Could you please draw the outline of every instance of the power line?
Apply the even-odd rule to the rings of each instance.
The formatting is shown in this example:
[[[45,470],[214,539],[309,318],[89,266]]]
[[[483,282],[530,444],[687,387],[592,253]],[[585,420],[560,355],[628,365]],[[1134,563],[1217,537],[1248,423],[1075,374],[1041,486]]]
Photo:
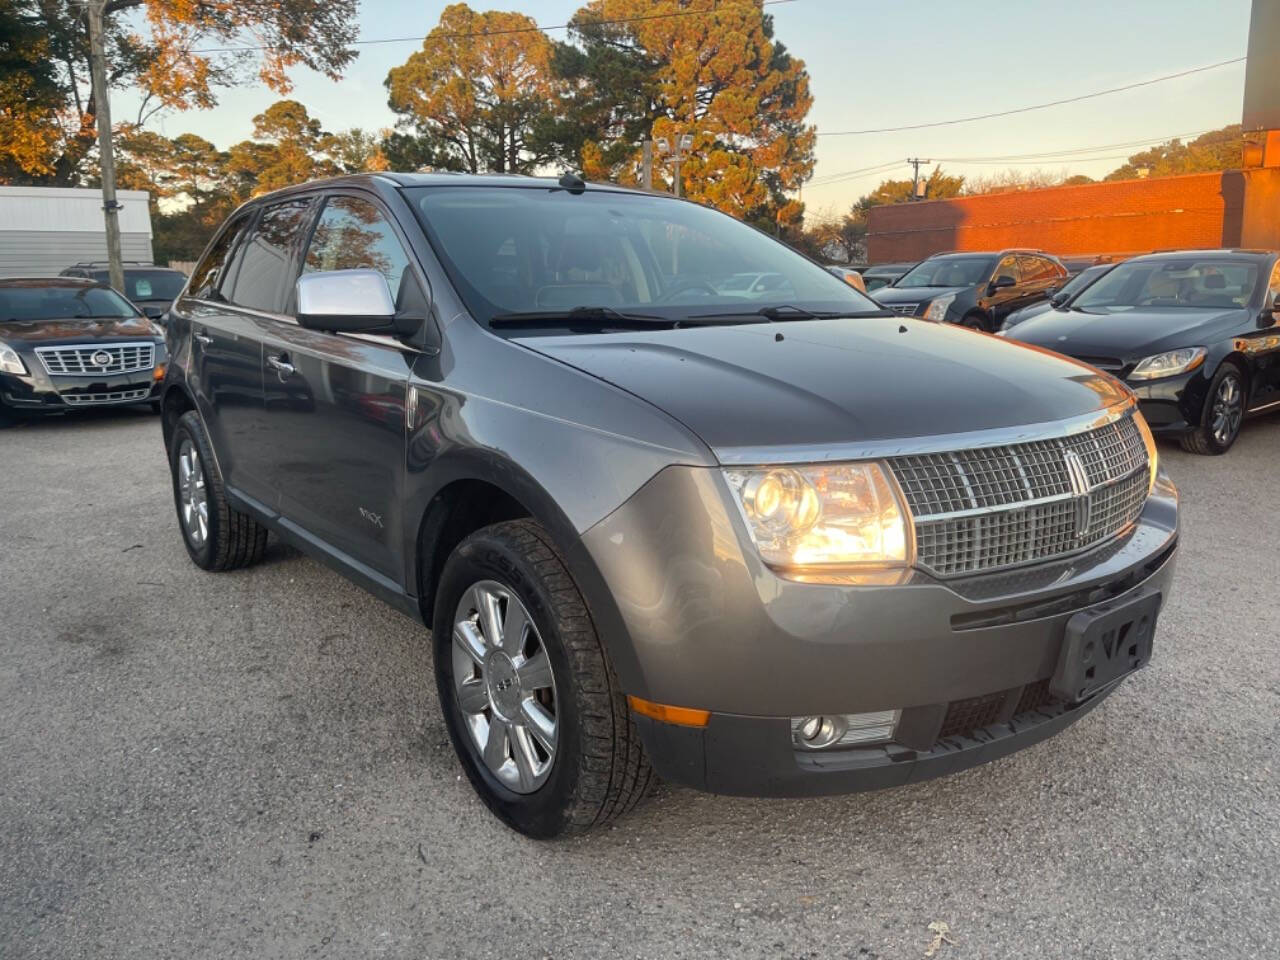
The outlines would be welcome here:
[[[1077,156],[1095,151],[1131,147],[1154,146],[1174,140],[1198,136],[1215,131],[1211,129],[1194,131],[1130,141],[1016,155],[995,155],[968,157],[937,157],[938,162],[969,164],[980,164],[1037,161],[1052,162],[1056,160],[1075,162],[1091,162],[1107,159],[1127,159],[1127,155],[1100,157]],[[806,186],[821,186],[830,185],[889,169],[909,162],[904,160],[893,160],[872,166],[825,175],[809,181]],[[1236,137],[1221,142],[1234,142],[1242,138]]]
[[[857,130],[818,132],[817,136],[851,136],[899,132],[948,126],[1020,114],[1078,102],[1151,85],[1220,68],[1245,61],[1247,57],[1243,56],[1150,79],[1090,93],[1003,111],[946,120],[892,127]]]
[[[585,20],[581,24],[568,23],[544,26],[515,27],[503,29],[469,32],[419,35],[353,40],[350,45],[376,45],[407,42],[442,41],[475,38],[487,38],[517,34],[566,30],[578,26],[609,26],[656,20],[708,15],[716,12],[719,8],[719,0],[713,0],[712,5],[704,9],[638,15],[619,18]],[[266,45],[245,44],[234,46],[198,49],[189,52],[199,55],[211,54],[262,51],[270,48]],[[773,6],[798,2],[798,0],[763,0],[761,6]]]

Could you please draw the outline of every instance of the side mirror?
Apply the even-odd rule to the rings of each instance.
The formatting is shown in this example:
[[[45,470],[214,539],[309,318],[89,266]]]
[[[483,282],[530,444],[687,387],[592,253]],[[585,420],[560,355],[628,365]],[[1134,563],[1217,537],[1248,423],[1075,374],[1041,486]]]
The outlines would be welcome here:
[[[1277,312],[1280,312],[1280,304],[1268,308],[1264,308],[1258,316],[1257,324],[1260,329],[1267,329],[1277,324]]]
[[[1008,274],[998,276],[991,282],[990,286],[993,291],[996,290],[1011,287],[1016,285],[1016,279]]]
[[[1049,302],[1052,307],[1060,307],[1067,301],[1068,296],[1060,292],[1056,292],[1050,297]]]
[[[379,271],[366,268],[305,273],[296,281],[297,321],[304,328],[336,332],[387,334],[401,336],[412,334],[421,325],[422,319],[399,316],[386,279]]]

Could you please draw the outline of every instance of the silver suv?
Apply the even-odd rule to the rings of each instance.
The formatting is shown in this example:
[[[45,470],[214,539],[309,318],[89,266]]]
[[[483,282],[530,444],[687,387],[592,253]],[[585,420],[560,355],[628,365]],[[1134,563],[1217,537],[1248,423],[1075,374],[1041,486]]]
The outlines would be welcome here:
[[[746,225],[692,203],[577,180],[385,174],[311,183],[252,200],[219,230],[172,310],[163,421],[180,529],[193,562],[220,571],[259,560],[271,531],[431,627],[439,701],[463,768],[488,806],[514,829],[542,838],[603,823],[634,806],[656,775],[708,791],[757,795],[819,794],[891,786],[955,771],[1042,741],[1095,707],[1151,655],[1154,624],[1173,575],[1178,503],[1131,393],[1115,379],[1069,359],[953,327],[892,315],[826,270]],[[781,277],[770,291],[744,300],[725,285],[743,274]]]

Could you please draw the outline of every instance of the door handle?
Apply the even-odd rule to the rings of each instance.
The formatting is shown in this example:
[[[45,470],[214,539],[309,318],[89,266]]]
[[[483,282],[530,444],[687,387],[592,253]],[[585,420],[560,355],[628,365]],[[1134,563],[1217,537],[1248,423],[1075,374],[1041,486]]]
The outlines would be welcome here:
[[[203,346],[207,347],[213,344],[213,338],[203,333],[193,333],[193,338]]]
[[[267,362],[278,374],[282,380],[290,376],[295,372],[295,368],[292,364],[288,362],[287,354],[279,354],[281,355],[267,357]]]

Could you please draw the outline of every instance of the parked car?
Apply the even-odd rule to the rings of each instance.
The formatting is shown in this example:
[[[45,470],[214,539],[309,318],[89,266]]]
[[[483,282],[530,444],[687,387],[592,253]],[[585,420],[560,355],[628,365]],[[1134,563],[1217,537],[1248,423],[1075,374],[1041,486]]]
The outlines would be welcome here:
[[[0,279],[0,418],[11,419],[17,413],[57,413],[89,406],[151,404],[158,410],[161,377],[165,374],[166,352],[162,331],[115,291],[91,281],[71,278],[13,279]]]
[[[1066,309],[1072,298],[1110,271],[1115,264],[1102,264],[1088,267],[1070,278],[1051,297],[1010,313],[1005,319],[1000,328],[1000,333],[1005,334],[1020,323],[1053,310]]]
[[[1067,271],[1055,258],[1039,252],[1007,250],[999,252],[937,254],[922,261],[888,287],[875,291],[876,300],[898,314],[918,317],[937,322],[954,323],[977,330],[989,332],[996,330],[1010,313],[1048,298],[1066,281]]]
[[[186,276],[181,271],[149,264],[130,264],[124,266],[125,295],[151,319],[160,320],[185,284]],[[88,278],[100,284],[109,284],[109,272],[106,264],[99,262],[83,262],[63,270],[61,276]]]
[[[1086,714],[1150,657],[1154,622],[1170,586],[1178,529],[1177,496],[1128,390],[1069,358],[891,314],[791,249],[724,214],[671,197],[564,179],[380,173],[317,182],[254,198],[219,229],[173,309],[163,426],[181,535],[193,563],[216,572],[257,562],[272,531],[431,628],[436,691],[460,764],[485,803],[511,827],[540,838],[604,823],[633,807],[657,775],[708,791],[757,795],[819,794],[889,786],[953,772],[1039,742]],[[702,278],[746,273],[785,277],[787,298],[743,302]],[[285,387],[311,402],[268,404],[262,396]]]
[[[1122,255],[1107,254],[1061,256],[1058,259],[1068,271],[1069,276],[1074,277],[1090,267],[1117,263],[1126,257]]]
[[[841,265],[835,264],[824,267],[834,276],[839,278],[861,292],[866,292],[866,286],[861,274],[855,269]]]
[[[1164,253],[1134,258],[1121,264],[1076,297],[1067,311],[1054,311],[1014,328],[1007,337],[1067,354],[1124,380],[1136,394],[1153,431],[1178,438],[1185,449],[1199,454],[1222,454],[1234,444],[1245,416],[1280,407],[1280,328],[1277,324],[1276,299],[1280,292],[1280,270],[1275,252],[1220,250]]]
[[[868,267],[861,272],[867,291],[872,292],[882,287],[891,285],[914,266],[914,263],[886,263]]]

